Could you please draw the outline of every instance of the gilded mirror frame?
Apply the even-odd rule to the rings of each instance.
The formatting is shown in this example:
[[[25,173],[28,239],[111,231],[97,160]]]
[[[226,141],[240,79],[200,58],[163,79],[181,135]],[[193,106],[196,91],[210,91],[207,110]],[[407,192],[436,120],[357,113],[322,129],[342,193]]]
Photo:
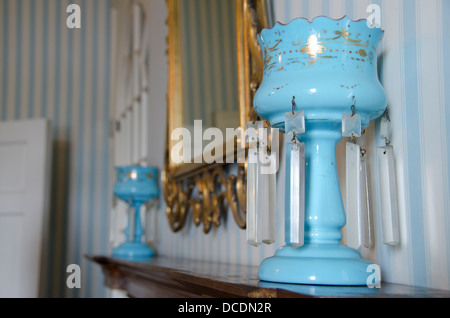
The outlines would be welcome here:
[[[185,225],[191,211],[193,223],[197,226],[203,223],[203,232],[208,233],[212,227],[220,225],[222,210],[227,206],[231,209],[234,220],[240,228],[245,229],[246,225],[246,163],[237,163],[237,169],[234,173],[230,173],[226,163],[196,163],[175,164],[171,159],[170,154],[174,141],[170,139],[172,130],[182,126],[182,72],[180,52],[179,11],[178,0],[167,0],[168,10],[168,18],[167,22],[169,31],[167,40],[168,48],[167,52],[169,70],[167,102],[167,121],[165,163],[162,175],[163,191],[166,207],[166,213],[171,229],[175,232],[180,231]],[[271,23],[271,10],[268,0],[234,0],[236,5],[236,28],[238,80],[239,126],[244,130],[248,121],[257,120],[257,116],[253,109],[252,104],[253,97],[262,79],[263,63],[259,46],[257,40],[257,35],[261,29],[269,27]],[[237,156],[236,147],[233,154],[227,153],[224,146],[224,158],[228,155]]]

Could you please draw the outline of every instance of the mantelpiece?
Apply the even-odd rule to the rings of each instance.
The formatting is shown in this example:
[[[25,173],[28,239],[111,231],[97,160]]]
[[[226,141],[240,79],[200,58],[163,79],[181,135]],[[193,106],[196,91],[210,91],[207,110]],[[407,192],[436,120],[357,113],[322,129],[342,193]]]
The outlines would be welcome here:
[[[450,297],[450,291],[386,283],[381,283],[381,288],[331,286],[323,286],[288,284],[270,283],[259,281],[257,277],[258,267],[233,265],[229,264],[159,256],[153,258],[145,262],[135,262],[104,256],[86,256],[86,258],[100,265],[105,276],[105,285],[112,289],[124,289],[130,297],[167,298],[231,297],[246,298],[296,298],[319,297],[368,297],[372,298],[415,297]]]

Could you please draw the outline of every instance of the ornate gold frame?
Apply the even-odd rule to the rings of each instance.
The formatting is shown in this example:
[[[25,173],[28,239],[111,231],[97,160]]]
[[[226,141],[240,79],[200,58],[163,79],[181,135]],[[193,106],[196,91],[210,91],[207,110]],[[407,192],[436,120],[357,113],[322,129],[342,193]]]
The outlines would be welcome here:
[[[226,174],[226,163],[194,163],[177,165],[172,162],[169,156],[173,143],[170,139],[170,133],[174,128],[181,127],[182,101],[182,89],[179,39],[178,10],[177,0],[167,0],[168,8],[168,61],[169,67],[167,123],[165,165],[162,175],[164,197],[166,204],[166,213],[171,229],[176,232],[182,229],[185,225],[189,210],[192,210],[194,224],[197,226],[203,223],[203,232],[208,233],[213,225],[220,226],[221,208],[228,204],[232,212],[234,220],[239,227],[244,229],[246,225],[246,164],[242,163],[238,164],[236,174]],[[269,27],[269,8],[266,0],[236,0],[236,8],[238,75],[239,117],[240,128],[245,129],[247,121],[258,119],[251,105],[254,94],[262,79],[263,63],[256,35],[263,28]],[[236,148],[233,155],[236,157]],[[224,158],[228,155],[224,152]]]

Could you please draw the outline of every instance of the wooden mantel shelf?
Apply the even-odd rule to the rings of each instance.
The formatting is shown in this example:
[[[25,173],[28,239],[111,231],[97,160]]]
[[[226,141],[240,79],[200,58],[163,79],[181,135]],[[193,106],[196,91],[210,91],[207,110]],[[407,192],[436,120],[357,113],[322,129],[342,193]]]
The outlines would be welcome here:
[[[212,262],[158,256],[145,261],[132,261],[104,256],[86,256],[86,258],[100,265],[105,276],[105,284],[108,288],[125,290],[130,297],[165,298],[215,297],[220,298],[224,297],[255,298],[340,297],[380,297],[384,298],[401,297],[450,297],[450,291],[447,291],[395,284],[382,283],[381,288],[369,288],[365,286],[346,286],[342,287],[332,286],[322,286],[270,283],[259,281],[257,277],[257,267],[243,266]]]

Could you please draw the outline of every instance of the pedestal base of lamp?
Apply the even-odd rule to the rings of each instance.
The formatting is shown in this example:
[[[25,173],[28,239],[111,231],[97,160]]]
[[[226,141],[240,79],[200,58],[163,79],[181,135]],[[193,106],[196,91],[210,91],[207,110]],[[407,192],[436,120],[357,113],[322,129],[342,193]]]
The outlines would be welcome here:
[[[296,248],[285,246],[279,249],[274,256],[266,259],[261,264],[258,273],[258,278],[263,281],[286,283],[321,285],[367,285],[367,281],[373,270],[367,271],[369,265],[374,263],[362,258],[359,252],[346,246],[339,244],[321,244],[305,244],[304,246]]]
[[[154,250],[147,245],[143,243],[133,242],[126,242],[123,243],[113,250],[113,257],[129,259],[134,259],[149,258],[154,256]]]

